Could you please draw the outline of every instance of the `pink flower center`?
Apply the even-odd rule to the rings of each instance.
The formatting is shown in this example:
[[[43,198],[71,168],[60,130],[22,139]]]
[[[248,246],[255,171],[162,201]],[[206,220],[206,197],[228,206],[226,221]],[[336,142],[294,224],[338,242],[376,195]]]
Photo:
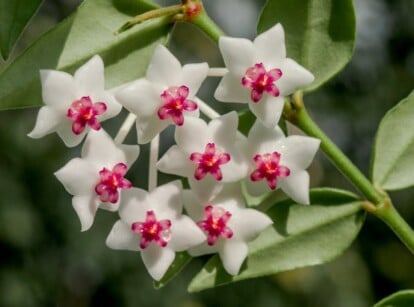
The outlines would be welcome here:
[[[117,203],[119,198],[119,189],[128,189],[132,187],[132,183],[123,177],[127,171],[127,166],[123,163],[118,163],[113,167],[112,171],[104,167],[99,173],[100,177],[100,181],[95,187],[95,191],[99,198],[101,202]]]
[[[279,163],[281,155],[277,151],[272,153],[266,153],[262,155],[258,154],[253,157],[253,159],[256,165],[256,170],[251,173],[250,177],[252,181],[258,181],[266,179],[269,187],[273,190],[275,190],[277,186],[277,178],[284,178],[290,176],[290,170],[288,167],[280,165]]]
[[[214,207],[211,205],[207,205],[204,210],[204,215],[205,219],[196,223],[202,230],[206,232],[208,236],[207,241],[208,245],[214,245],[220,236],[227,239],[231,238],[233,235],[233,231],[226,225],[231,217],[231,213],[218,206]]]
[[[281,78],[282,74],[281,70],[277,68],[267,71],[262,63],[258,63],[253,66],[247,69],[245,75],[242,79],[242,85],[247,88],[251,89],[251,98],[254,103],[257,103],[262,97],[264,92],[266,92],[270,95],[274,97],[279,96],[280,92],[278,88],[275,84],[276,81]]]
[[[221,165],[230,162],[231,156],[226,152],[221,152],[217,150],[214,143],[208,143],[205,147],[204,153],[199,153],[195,152],[190,155],[190,160],[197,165],[194,176],[196,180],[202,180],[208,172],[218,181],[222,180],[223,176],[220,167]]]
[[[82,133],[87,125],[95,130],[99,130],[101,127],[100,123],[96,117],[97,116],[103,114],[107,109],[106,103],[101,102],[93,103],[89,96],[85,96],[78,100],[74,101],[71,105],[67,112],[67,117],[73,121],[72,126],[72,130],[74,134],[78,135]]]
[[[158,109],[158,117],[162,120],[166,119],[171,118],[175,124],[179,126],[183,125],[184,121],[183,111],[192,111],[196,110],[198,106],[194,101],[187,99],[189,92],[189,88],[183,85],[178,87],[170,87],[161,94],[160,96],[164,104]]]
[[[152,210],[146,212],[146,220],[143,222],[136,222],[132,223],[131,228],[133,232],[141,235],[140,246],[143,250],[153,241],[161,247],[165,247],[171,238],[171,221],[168,219],[157,221],[155,214]]]

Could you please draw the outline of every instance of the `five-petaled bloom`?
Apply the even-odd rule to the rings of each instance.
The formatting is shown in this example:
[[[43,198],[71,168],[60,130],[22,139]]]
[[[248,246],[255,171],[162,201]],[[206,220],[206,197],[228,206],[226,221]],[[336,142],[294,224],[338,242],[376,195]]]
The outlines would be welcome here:
[[[160,280],[163,276],[175,258],[175,252],[180,251],[184,251],[205,241],[205,235],[189,217],[182,214],[182,186],[180,181],[174,181],[167,184],[160,186],[149,192],[141,189],[135,188],[125,191],[123,198],[123,203],[119,210],[120,220],[115,223],[108,237],[106,242],[109,247],[115,249],[124,249],[136,251],[141,251],[143,262],[153,279]]]
[[[204,243],[190,249],[189,252],[192,256],[196,256],[214,253],[218,253],[227,272],[232,275],[237,275],[248,253],[248,242],[254,239],[265,229],[272,224],[272,220],[265,214],[253,209],[245,208],[240,183],[227,184],[222,191],[213,199],[206,203],[201,203],[197,198],[192,191],[184,191],[184,205],[186,210],[192,219],[196,221],[198,226],[206,233],[207,239]]]
[[[137,158],[139,153],[139,145],[116,145],[108,134],[102,129],[98,131],[91,131],[86,138],[82,149],[81,158],[75,158],[70,161],[63,167],[55,173],[56,177],[61,181],[67,191],[73,195],[72,204],[80,220],[82,231],[88,230],[92,225],[96,211],[99,207],[107,210],[114,211],[118,209],[120,200],[120,193],[122,189],[129,189],[132,185],[124,176],[129,168]]]
[[[246,159],[250,165],[250,174],[246,182],[247,190],[251,195],[258,196],[280,187],[284,192],[294,200],[305,205],[309,203],[309,175],[306,169],[311,163],[319,147],[320,141],[315,138],[305,136],[293,135],[285,137],[282,131],[278,126],[271,128],[264,126],[260,121],[256,121],[250,131],[247,139],[243,146]]]
[[[125,87],[120,89],[116,94],[116,97],[121,104],[131,112],[137,116],[136,126],[137,125],[138,142],[141,144],[147,143],[170,124],[174,124],[178,126],[185,125],[186,118],[189,116],[198,117],[199,113],[198,106],[193,100],[202,83],[207,76],[208,68],[207,63],[189,64],[182,66],[170,51],[160,44],[156,48],[150,63],[145,77],[137,80]]]
[[[239,181],[247,175],[247,164],[239,150],[236,135],[238,123],[237,113],[233,111],[211,121],[208,125],[204,120],[197,118],[187,118],[187,124],[177,128],[175,134],[175,138],[177,145],[172,146],[158,162],[158,169],[163,172],[188,177],[190,186],[194,192],[199,197],[200,201],[207,201],[216,195],[222,188],[224,183]]]
[[[101,128],[100,122],[117,115],[121,110],[121,106],[110,93],[104,90],[104,66],[101,58],[96,55],[90,60],[78,69],[73,76],[65,72],[52,70],[41,70],[42,95],[45,106],[41,107],[39,111],[34,129],[28,135],[33,138],[39,138],[56,131],[68,147],[72,147],[78,145],[82,140],[85,135],[90,129],[97,130]]]
[[[218,101],[240,103],[248,103],[250,109],[263,124],[270,127],[276,126],[282,112],[284,103],[284,96],[290,95],[295,91],[310,84],[314,79],[312,74],[293,60],[286,57],[286,52],[283,27],[278,24],[256,37],[253,42],[243,38],[219,37],[219,47],[223,56],[228,71],[224,76],[215,92],[215,97]]]

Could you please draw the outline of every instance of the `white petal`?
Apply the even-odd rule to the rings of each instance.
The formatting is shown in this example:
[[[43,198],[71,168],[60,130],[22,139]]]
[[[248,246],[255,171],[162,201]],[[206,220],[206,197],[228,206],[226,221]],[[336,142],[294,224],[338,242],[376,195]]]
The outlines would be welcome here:
[[[253,182],[250,178],[250,173],[248,178],[245,180],[246,186],[248,193],[252,196],[260,196],[271,191],[271,190],[268,185],[266,180],[264,179],[260,181]]]
[[[197,180],[192,176],[188,178],[189,184],[191,188],[201,203],[206,203],[210,200],[214,198],[223,188],[224,182],[219,182],[208,173],[202,180]]]
[[[236,76],[243,76],[248,68],[254,65],[254,47],[252,42],[246,39],[242,38],[237,38],[221,36],[219,40],[219,48],[221,52],[226,66],[230,72],[232,74]]]
[[[119,145],[120,149],[124,152],[126,160],[126,164],[128,167],[129,168],[131,167],[138,157],[140,152],[140,147],[137,145],[130,145],[123,144]]]
[[[122,105],[116,101],[113,95],[108,92],[104,91],[106,92],[101,92],[97,95],[92,97],[92,99],[94,103],[98,102],[102,102],[106,104],[107,109],[106,110],[103,114],[98,116],[99,121],[101,122],[113,117],[117,116],[121,111],[122,109]]]
[[[40,138],[55,131],[60,124],[64,115],[60,113],[56,110],[48,106],[45,106],[40,108],[36,121],[35,126],[32,131],[28,135],[29,137],[34,138]]]
[[[175,139],[178,146],[182,149],[184,153],[189,154],[196,152],[204,152],[205,146],[209,140],[209,136],[206,122],[200,118],[186,117],[186,123],[182,126],[176,128],[175,135]]]
[[[235,143],[236,136],[236,132],[238,127],[238,117],[236,112],[232,111],[210,121],[208,125],[209,134],[216,145],[222,148]]]
[[[189,94],[189,99],[195,96],[201,86],[207,75],[209,68],[207,63],[198,63],[196,64],[188,64],[183,66],[182,73],[182,82],[184,83],[179,85],[184,85],[188,87],[190,91]]]
[[[77,95],[79,98],[83,96],[90,96],[104,91],[104,65],[102,60],[100,56],[96,55],[90,59],[90,60],[80,67],[77,70],[74,75],[74,79],[76,86],[77,91]]]
[[[148,200],[148,192],[142,189],[136,188],[132,188],[127,190],[123,190],[122,193],[123,200],[122,205],[119,209],[119,214],[121,218],[127,225],[131,226],[132,223],[137,222],[142,222],[146,220],[146,214],[150,207]]]
[[[169,247],[176,251],[184,251],[205,241],[206,237],[199,227],[187,216],[184,215],[177,219],[172,222],[171,231],[172,235],[171,239],[168,243]]]
[[[128,225],[121,220],[118,220],[114,225],[109,234],[106,240],[106,245],[112,249],[123,250],[127,250],[138,251],[140,250],[139,245],[140,238],[138,234],[133,233],[129,225]]]
[[[70,160],[67,164],[53,174],[57,177],[57,178],[64,186],[68,193],[75,195],[94,195],[94,189],[95,185],[99,182],[99,174],[95,167],[88,162],[79,158],[75,158]]]
[[[227,73],[221,80],[216,90],[215,91],[214,96],[217,100],[222,102],[241,103],[247,103],[251,101],[250,94],[250,90],[242,86],[241,81],[243,76],[237,76]]]
[[[222,249],[219,250],[219,254],[222,261],[224,267],[229,274],[233,276],[238,274],[241,266],[243,262],[247,256],[248,252],[248,247],[246,243],[238,240],[231,239],[226,241],[223,245]]]
[[[287,58],[282,64],[280,68],[282,72],[282,76],[276,83],[276,84],[280,91],[281,96],[286,96],[291,94],[298,90],[303,88],[312,83],[314,79],[313,74],[290,58]]]
[[[73,133],[72,128],[72,123],[73,122],[68,119],[66,117],[57,129],[57,133],[59,136],[63,141],[67,147],[74,147],[80,144],[88,131],[91,130],[87,126],[84,131],[81,134],[77,135]]]
[[[265,214],[259,211],[252,209],[241,209],[234,213],[234,218],[232,217],[229,221],[229,226],[233,231],[235,240],[236,238],[245,242],[248,242],[254,239],[266,228],[273,223],[271,219]]]
[[[212,254],[217,252],[218,250],[218,244],[213,245],[211,246],[206,243],[203,243],[199,245],[191,248],[188,251],[188,252],[191,256],[195,257],[203,255]]]
[[[80,220],[81,226],[81,231],[86,231],[92,226],[97,209],[99,206],[99,201],[94,197],[90,195],[84,195],[80,196],[74,196],[72,199],[72,205]]]
[[[41,77],[42,89],[42,94],[43,100],[45,104],[51,106],[55,109],[66,114],[66,113],[72,102],[81,97],[76,97],[75,88],[75,84],[72,76],[64,72],[52,70],[41,70],[40,73]]]
[[[148,200],[151,204],[151,208],[157,211],[157,219],[166,219],[177,218],[181,215],[182,211],[182,186],[181,181],[176,180],[158,187],[151,192]]]
[[[276,126],[281,116],[283,109],[284,105],[284,101],[283,97],[274,97],[270,96],[265,93],[260,101],[256,103],[250,102],[249,105],[250,109],[259,120],[266,126],[272,128]]]
[[[283,148],[281,151],[282,155],[281,160],[281,164],[298,169],[306,169],[311,163],[319,147],[320,140],[315,138],[296,135],[292,135],[285,139]]]
[[[181,80],[182,68],[180,63],[175,57],[167,48],[162,45],[158,45],[155,50],[147,71],[146,76],[147,79],[152,82],[167,86],[178,86],[181,84],[176,84],[178,80]]]
[[[151,243],[147,248],[141,251],[141,255],[143,260],[143,262],[152,278],[157,281],[161,279],[164,275],[174,260],[175,256],[175,252],[171,249],[167,247],[164,248],[160,247],[153,243]]]
[[[189,155],[183,153],[181,149],[177,145],[173,145],[163,156],[157,163],[157,168],[162,172],[171,174],[175,174],[179,176],[185,177],[189,177],[194,175],[194,167],[193,163],[189,160]]]
[[[309,174],[305,171],[298,171],[294,172],[292,171],[288,177],[279,179],[278,182],[279,185],[282,190],[295,201],[301,204],[309,204]]]
[[[196,195],[195,195],[193,191],[189,190],[184,190],[183,193],[183,201],[184,207],[189,216],[196,222],[200,220],[204,217],[204,204],[200,202]]]
[[[107,211],[114,212],[118,211],[120,204],[122,200],[122,193],[126,190],[120,190],[119,193],[120,194],[119,197],[118,201],[115,203],[106,202],[102,203],[102,201],[99,206],[99,209],[102,209]]]
[[[139,144],[145,144],[150,142],[155,136],[163,131],[168,125],[172,123],[171,119],[164,120],[160,120],[156,113],[151,116],[147,118],[138,118],[136,124],[137,122],[137,136]]]
[[[248,137],[248,150],[249,154],[248,158],[250,162],[251,162],[254,155],[258,153],[262,154],[264,153],[273,152],[275,146],[278,142],[285,141],[285,137],[283,131],[277,126],[270,128],[263,125],[260,120],[257,120],[252,127],[249,132]]]
[[[253,43],[255,48],[257,59],[267,64],[268,65],[273,66],[277,62],[279,62],[286,57],[286,52],[284,32],[283,27],[279,23],[274,26],[256,37]],[[275,67],[268,67],[268,69],[277,68]]]
[[[248,165],[245,160],[241,153],[236,150],[233,147],[233,149],[229,151],[230,157],[231,155],[231,159],[228,163],[221,165],[221,169],[223,176],[223,182],[235,182],[240,180],[247,176],[248,172]]]
[[[162,104],[162,101],[160,97],[161,93],[157,92],[151,82],[144,78],[135,81],[129,85],[116,92],[115,96],[118,101],[127,109],[132,113],[136,115],[140,118],[148,117],[154,115]]]

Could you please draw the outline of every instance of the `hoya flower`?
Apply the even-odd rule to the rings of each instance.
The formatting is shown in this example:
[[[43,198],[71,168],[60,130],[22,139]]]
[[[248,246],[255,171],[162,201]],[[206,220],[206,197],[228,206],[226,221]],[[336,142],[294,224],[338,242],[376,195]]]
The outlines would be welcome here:
[[[297,90],[306,86],[314,80],[314,76],[307,70],[291,59],[286,57],[286,52],[284,36],[282,25],[278,24],[261,34],[252,42],[244,38],[220,37],[219,42],[219,47],[223,56],[228,71],[224,76],[215,92],[215,97],[218,101],[240,103],[248,103],[250,109],[261,122],[267,126],[274,127],[277,123],[282,113],[284,102],[284,96],[289,95]]]
[[[251,195],[258,196],[276,189],[280,187],[284,192],[294,200],[305,205],[309,203],[309,175],[306,169],[311,163],[319,147],[320,142],[317,138],[295,135],[285,137],[281,129],[277,126],[273,128],[269,128],[260,123],[260,121],[256,121],[249,133],[245,147],[244,152],[250,166],[250,172],[249,177],[246,181],[247,190]]]
[[[177,145],[172,146],[159,161],[157,165],[159,170],[166,173],[174,174],[188,178],[190,186],[201,200],[206,201],[213,197],[222,189],[223,183],[239,181],[247,175],[247,165],[245,162],[236,142],[236,134],[238,123],[237,113],[233,111],[211,121],[208,125],[204,120],[192,117],[186,119],[186,125],[176,129],[175,134],[175,138]]]
[[[104,67],[102,59],[96,55],[90,60],[78,69],[73,76],[65,72],[52,70],[41,70],[42,95],[45,106],[41,107],[39,111],[34,129],[28,135],[33,138],[39,138],[56,131],[68,147],[72,147],[78,145],[82,140],[85,135],[90,129],[97,130],[101,128],[100,122],[117,115],[121,110],[121,106],[110,93],[104,90]]]
[[[192,256],[196,256],[214,253],[218,253],[224,267],[229,274],[233,275],[237,275],[243,262],[247,256],[248,252],[248,242],[254,239],[265,229],[272,224],[272,220],[265,214],[253,209],[249,209],[245,208],[240,184],[228,184],[217,197],[207,203],[201,203],[191,191],[185,191],[184,196],[184,205],[186,210],[191,217],[203,231],[206,235],[207,239],[204,243],[190,249],[189,252]]]
[[[81,158],[75,158],[70,161],[63,167],[54,174],[69,193],[73,195],[72,202],[73,207],[80,219],[82,232],[89,229],[92,226],[95,214],[98,208],[114,211],[118,209],[121,196],[121,190],[131,188],[131,182],[124,177],[128,169],[134,162],[137,158],[139,154],[139,145],[116,145],[108,134],[102,129],[99,131],[91,131],[86,138],[82,148]]]
[[[136,188],[126,191],[125,190],[123,202],[119,210],[120,219],[114,225],[105,243],[111,248],[116,249],[123,249],[141,252],[143,262],[153,279],[160,280],[163,276],[175,258],[175,252],[186,250],[191,247],[200,244],[206,237],[197,226],[188,216],[182,215],[182,186],[180,181],[174,181],[156,188],[150,192]]]
[[[156,49],[150,63],[145,77],[135,81],[117,92],[116,96],[119,102],[132,113],[138,117],[136,122],[137,128],[138,142],[142,144],[147,143],[170,124],[174,124],[178,126],[185,124],[186,117],[190,116],[194,116],[198,117],[199,113],[198,107],[194,100],[196,94],[207,75],[208,69],[207,63],[189,64],[183,66],[165,46],[159,45]]]

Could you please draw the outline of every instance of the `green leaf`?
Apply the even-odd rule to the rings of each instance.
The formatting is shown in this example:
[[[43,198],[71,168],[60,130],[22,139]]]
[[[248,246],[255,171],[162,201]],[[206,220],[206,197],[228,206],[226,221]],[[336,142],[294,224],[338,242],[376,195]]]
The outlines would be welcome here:
[[[355,37],[355,15],[352,0],[268,0],[262,11],[257,28],[259,33],[263,32],[277,23],[281,23],[284,27],[288,57],[295,59],[298,63],[310,70],[315,76],[315,80],[306,90],[316,89],[340,71],[349,61],[353,53]]]
[[[396,190],[414,185],[414,131],[411,126],[414,120],[414,90],[409,96],[400,102],[385,115],[381,122],[377,133],[371,165],[373,182],[387,190]]]
[[[26,51],[0,75],[0,109],[34,106],[42,104],[39,69],[53,69],[66,71],[72,73],[95,54],[101,55],[106,67],[105,71],[106,87],[111,88],[140,77],[144,75],[156,44],[165,43],[167,35],[171,29],[169,19],[163,18],[155,19],[136,26],[130,30],[117,36],[112,33],[121,25],[134,16],[155,7],[147,1],[111,0],[85,0],[75,13],[43,36]]]
[[[398,292],[397,292],[385,298],[373,306],[376,307],[410,307],[414,306],[414,290],[403,290]]]
[[[180,252],[182,253],[176,253],[176,255],[174,261],[169,268],[166,273],[160,281],[154,281],[154,287],[157,289],[164,287],[167,283],[171,281],[178,273],[180,273],[183,268],[190,262],[192,258],[189,254],[185,252]]]
[[[194,292],[224,284],[245,279],[268,275],[301,267],[324,263],[340,255],[352,242],[361,228],[364,218],[364,214],[361,210],[361,203],[354,194],[336,189],[316,189],[310,192],[311,206],[295,204],[292,200],[283,201],[274,205],[267,213],[274,221],[274,225],[266,230],[256,239],[249,243],[249,253],[238,276],[232,276],[226,273],[218,256],[213,256],[193,280],[189,286],[189,291]]]
[[[7,59],[16,42],[30,19],[36,12],[43,0],[0,0],[0,18],[1,22],[0,33],[0,52],[3,59]]]

